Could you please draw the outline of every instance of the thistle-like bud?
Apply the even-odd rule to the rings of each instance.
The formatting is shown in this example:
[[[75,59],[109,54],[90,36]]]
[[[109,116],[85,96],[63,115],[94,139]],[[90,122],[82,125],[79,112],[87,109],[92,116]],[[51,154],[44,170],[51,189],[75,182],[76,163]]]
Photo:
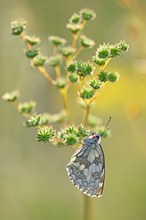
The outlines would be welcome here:
[[[101,81],[94,79],[89,81],[91,82],[89,83],[90,87],[91,87],[96,90],[99,90],[102,86],[103,83]]]
[[[108,77],[107,75],[108,81],[113,82],[115,82],[119,80],[119,74],[116,72],[110,72],[112,73],[108,73]]]
[[[75,50],[74,48],[70,47],[61,47],[60,50],[61,54],[65,57],[68,57],[74,54]]]
[[[44,65],[47,60],[47,57],[40,54],[41,55],[36,56],[33,60],[32,64],[37,67],[42,66]]]
[[[81,22],[82,20],[81,15],[76,13],[74,13],[71,17],[69,21],[69,23],[77,24]]]
[[[82,92],[81,93],[81,97],[84,99],[88,99],[92,98],[95,94],[93,90],[84,88]]]
[[[78,75],[75,73],[71,73],[69,76],[69,78],[70,82],[75,83],[78,81]]]
[[[28,102],[22,103],[19,103],[18,107],[18,111],[23,114],[25,113],[29,114],[33,112],[36,106],[36,102],[32,101]]]
[[[26,27],[26,23],[28,23],[24,20],[18,20],[11,22],[11,34],[14,35],[19,35],[24,31]]]
[[[39,50],[37,49],[33,49],[35,50],[26,50],[25,53],[27,57],[31,59],[37,56],[38,54],[39,56]]]
[[[56,135],[56,130],[54,130],[51,126],[50,128],[46,127],[47,128],[43,128],[39,129],[36,135],[36,140],[39,142],[44,142],[45,143],[53,140],[53,139]]]
[[[17,90],[7,93],[5,93],[2,97],[2,99],[8,101],[8,102],[12,102],[16,101],[19,97],[19,91]]]
[[[94,20],[96,16],[96,14],[93,10],[85,8],[85,9],[80,10],[80,14],[84,20],[89,21],[90,20]]]
[[[88,62],[84,62],[80,60],[79,61],[75,61],[69,64],[67,67],[68,72],[73,73],[77,73],[79,76],[84,77],[88,75],[92,75],[95,69],[93,65],[92,64]]]
[[[98,76],[99,81],[104,82],[108,81],[108,72],[104,71],[100,71],[100,72]]]
[[[66,39],[56,36],[50,36],[49,35],[48,40],[51,42],[56,46],[60,46],[65,44],[66,43]]]
[[[25,122],[24,123],[25,126],[28,127],[34,127],[38,126],[40,122],[40,117],[42,116],[38,115],[33,117],[32,117]]]
[[[38,38],[34,36],[30,36],[26,35],[25,38],[26,42],[30,44],[32,46],[36,45],[40,43],[40,38]]]
[[[51,67],[55,67],[59,65],[60,65],[60,64],[62,60],[61,54],[60,56],[59,54],[54,56],[49,57],[48,62]]]
[[[68,28],[66,29],[68,29],[74,34],[78,33],[81,29],[81,25],[79,24],[68,23],[66,27]]]
[[[65,78],[59,78],[57,79],[55,84],[58,89],[62,89],[65,88],[66,84],[67,83]]]
[[[92,47],[96,44],[95,43],[92,39],[88,38],[84,35],[83,34],[80,38],[80,42],[83,47],[88,48],[94,48]]]

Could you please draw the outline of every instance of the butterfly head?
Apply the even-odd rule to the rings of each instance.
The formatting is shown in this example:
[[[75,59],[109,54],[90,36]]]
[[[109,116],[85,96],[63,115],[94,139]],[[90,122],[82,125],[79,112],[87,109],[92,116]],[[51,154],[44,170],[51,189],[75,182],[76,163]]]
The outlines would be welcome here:
[[[101,140],[101,136],[100,135],[96,133],[93,133],[91,134],[86,138],[83,140],[84,143],[88,143],[93,144],[99,143]]]

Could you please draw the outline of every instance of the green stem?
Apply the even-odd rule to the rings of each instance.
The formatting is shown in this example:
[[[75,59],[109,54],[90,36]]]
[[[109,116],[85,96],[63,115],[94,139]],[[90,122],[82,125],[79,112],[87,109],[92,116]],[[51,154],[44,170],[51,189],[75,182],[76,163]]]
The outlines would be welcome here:
[[[77,33],[74,33],[73,35],[72,48],[75,48],[81,33],[81,32]],[[85,26],[87,23],[87,21],[84,21],[82,24],[81,30],[83,30]]]
[[[57,78],[60,78],[61,77],[61,73],[60,66],[56,66],[55,69]]]
[[[90,110],[90,104],[86,103],[86,110],[84,119],[84,123],[83,123],[86,127],[88,120],[88,118]]]
[[[68,101],[67,90],[65,87],[64,89],[60,89],[60,93],[62,97],[63,101],[64,108],[67,113],[69,119],[68,120],[69,123],[72,123],[73,121],[72,115],[69,103]]]
[[[83,201],[84,205],[83,212],[84,210],[83,215],[83,220],[92,220],[92,210],[91,206],[92,206],[91,202],[91,198],[85,195],[83,195]],[[90,104],[92,103],[87,103],[86,101],[86,110],[84,120],[84,126],[87,126],[88,119],[90,111]]]
[[[75,48],[79,37],[79,35],[80,34],[76,33],[74,34],[73,35],[72,48]]]
[[[83,220],[92,220],[92,213],[91,204],[92,206],[91,202],[91,198],[85,195],[83,195],[84,203],[84,207]]]
[[[92,220],[92,215],[91,202],[91,198],[85,195],[83,195],[83,200],[84,206],[83,210],[84,210],[83,216],[83,220]],[[82,123],[86,126],[87,124],[90,111],[90,103],[86,103],[86,110],[84,119],[84,123]]]
[[[38,66],[37,68],[44,77],[52,84],[54,84],[54,80],[53,79],[47,71],[43,66]],[[26,43],[26,36],[25,32],[22,32],[20,36],[20,37],[22,40],[23,41],[24,41],[26,48],[26,49],[31,50],[32,48],[31,43],[30,45],[27,41]],[[31,58],[32,64],[34,59],[35,58]]]
[[[80,46],[72,57],[71,59],[72,61],[76,59],[76,58],[84,48],[81,46]]]
[[[52,84],[54,84],[54,81],[52,77],[51,77],[43,66],[38,66],[37,68],[44,77]]]

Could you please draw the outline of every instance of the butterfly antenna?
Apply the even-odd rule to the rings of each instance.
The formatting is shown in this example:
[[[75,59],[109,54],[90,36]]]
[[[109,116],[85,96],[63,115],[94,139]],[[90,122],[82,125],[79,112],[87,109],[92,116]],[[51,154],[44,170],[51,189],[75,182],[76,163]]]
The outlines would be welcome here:
[[[102,137],[105,131],[108,130],[108,126],[111,120],[111,115],[107,123],[104,128],[103,132],[101,133],[101,137]]]

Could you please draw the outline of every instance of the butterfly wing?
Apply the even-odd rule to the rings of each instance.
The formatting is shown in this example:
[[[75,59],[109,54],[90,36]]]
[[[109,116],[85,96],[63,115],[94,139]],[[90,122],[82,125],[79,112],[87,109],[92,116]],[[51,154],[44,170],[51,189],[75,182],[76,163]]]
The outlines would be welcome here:
[[[86,144],[77,149],[74,154],[73,154],[69,163],[67,166],[67,171],[70,179],[73,184],[85,194],[92,197],[100,197],[102,194],[104,185],[105,173],[105,165],[104,154],[100,144],[98,142],[95,147],[95,145],[87,146]]]

